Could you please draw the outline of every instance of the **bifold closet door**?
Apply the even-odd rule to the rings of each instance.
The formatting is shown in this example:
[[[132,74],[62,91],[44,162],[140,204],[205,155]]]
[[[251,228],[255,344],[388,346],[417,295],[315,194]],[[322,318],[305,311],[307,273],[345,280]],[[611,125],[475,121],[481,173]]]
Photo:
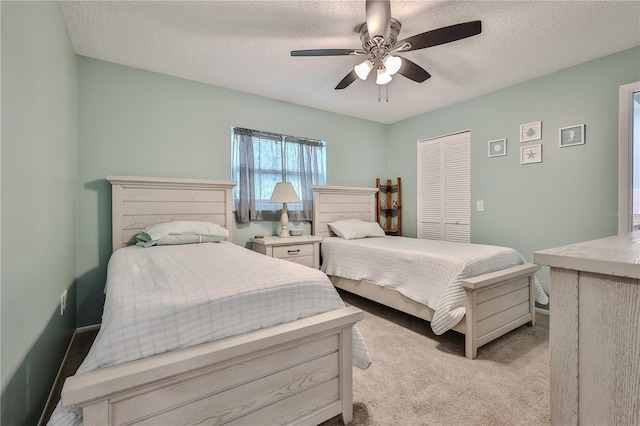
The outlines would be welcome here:
[[[469,131],[418,142],[418,238],[463,242],[470,242],[470,133]]]

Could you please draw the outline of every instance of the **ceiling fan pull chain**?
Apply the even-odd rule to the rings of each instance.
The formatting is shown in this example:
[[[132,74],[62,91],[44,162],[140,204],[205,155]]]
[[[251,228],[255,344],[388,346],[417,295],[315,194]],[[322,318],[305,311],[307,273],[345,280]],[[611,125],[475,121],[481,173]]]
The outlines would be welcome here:
[[[381,86],[379,85],[377,85],[378,89],[378,102],[382,101],[381,100]]]
[[[388,104],[389,100],[388,87],[388,84],[385,85],[386,95],[386,101]]]

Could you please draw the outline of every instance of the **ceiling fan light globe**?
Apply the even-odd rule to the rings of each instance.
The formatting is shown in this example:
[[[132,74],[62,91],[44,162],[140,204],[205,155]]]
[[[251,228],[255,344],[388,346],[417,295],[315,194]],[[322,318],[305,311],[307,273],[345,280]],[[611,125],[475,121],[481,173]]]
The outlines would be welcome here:
[[[389,83],[392,79],[391,75],[388,73],[385,67],[379,67],[377,71],[377,75],[376,84],[380,85],[384,85]]]
[[[400,69],[402,65],[402,60],[401,58],[397,56],[388,55],[384,58],[383,63],[389,75],[395,75]]]
[[[366,60],[359,64],[354,67],[354,70],[357,76],[362,80],[366,80],[370,72],[373,68],[373,64],[370,59],[366,59]]]

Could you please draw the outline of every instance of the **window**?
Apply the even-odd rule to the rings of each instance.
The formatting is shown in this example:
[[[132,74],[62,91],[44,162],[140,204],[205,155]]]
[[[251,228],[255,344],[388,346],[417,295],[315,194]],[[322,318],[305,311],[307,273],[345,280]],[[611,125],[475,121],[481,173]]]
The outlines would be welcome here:
[[[312,220],[313,185],[326,185],[326,176],[325,145],[323,141],[314,140],[240,128],[232,126],[232,179],[238,182],[233,192],[234,208],[238,222],[243,223],[255,220],[279,220],[282,205],[268,202],[277,182],[291,182],[301,202],[287,204],[289,219],[294,220]]]

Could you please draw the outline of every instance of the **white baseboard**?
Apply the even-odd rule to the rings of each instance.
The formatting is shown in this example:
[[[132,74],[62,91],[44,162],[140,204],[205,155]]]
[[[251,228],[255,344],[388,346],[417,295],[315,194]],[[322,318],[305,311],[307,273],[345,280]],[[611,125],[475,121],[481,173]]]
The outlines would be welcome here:
[[[38,422],[38,426],[42,426],[46,423],[44,417],[47,409],[52,401],[54,395],[54,391],[62,376],[63,367],[66,363],[69,353],[72,344],[77,332],[77,328],[73,334],[70,340],[66,351],[61,364],[59,368],[52,386],[41,416]]]
[[[94,324],[96,325],[91,325],[77,328],[75,329],[66,351],[61,364],[56,375],[54,382],[52,386],[43,411],[40,418],[38,422],[38,426],[44,426],[44,417],[47,409],[52,401],[57,384],[62,380],[62,376],[63,368],[66,365],[69,353],[70,350],[75,339],[78,334],[89,331],[92,331],[100,328],[100,324]]]
[[[100,328],[101,324],[93,324],[95,325],[91,325],[80,327],[75,330],[74,336],[75,338],[75,334],[83,333],[84,332],[97,330]]]
[[[537,314],[549,316],[550,315],[549,310],[536,307],[535,309],[536,313]]]

